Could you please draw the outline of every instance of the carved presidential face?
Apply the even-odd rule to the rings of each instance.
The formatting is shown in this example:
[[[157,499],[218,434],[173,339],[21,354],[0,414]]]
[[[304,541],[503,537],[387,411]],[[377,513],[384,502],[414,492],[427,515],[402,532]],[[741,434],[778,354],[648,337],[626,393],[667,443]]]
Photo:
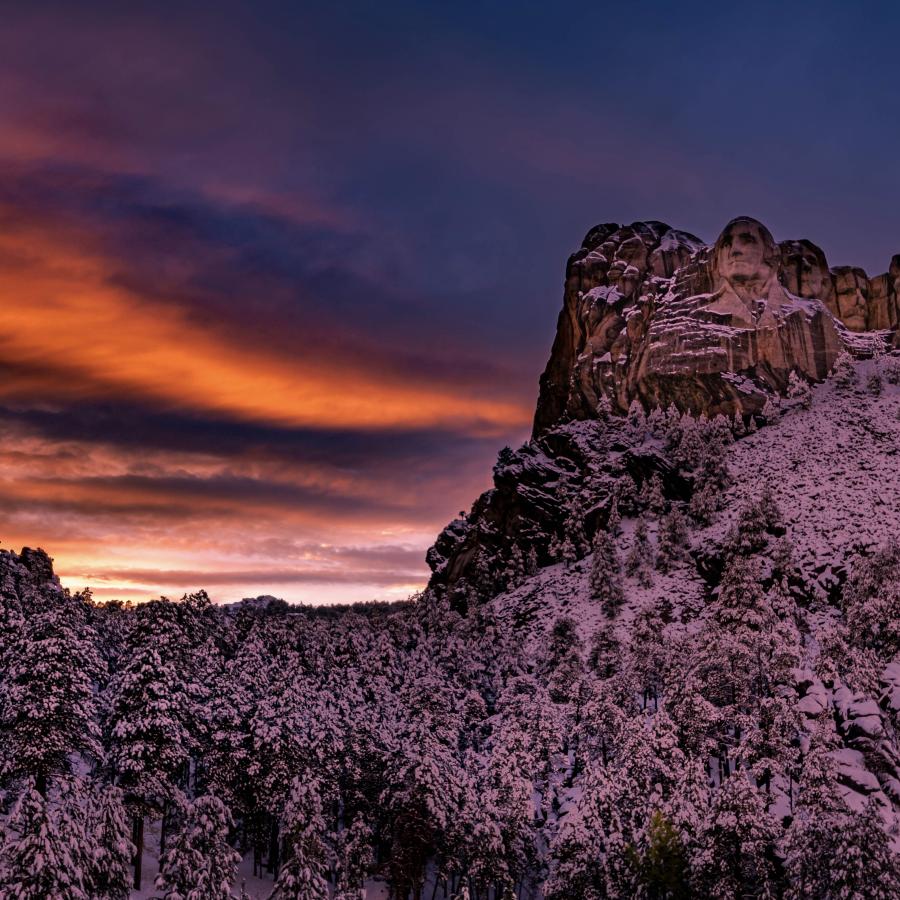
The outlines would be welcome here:
[[[737,219],[728,224],[716,242],[716,268],[719,274],[731,282],[764,281],[772,271],[771,260],[774,248],[774,241],[765,227],[751,219]]]
[[[827,303],[831,298],[833,290],[830,274],[824,252],[810,241],[785,241],[781,245],[784,284],[790,291],[801,297],[821,299]]]
[[[805,248],[800,261],[800,296],[819,298],[824,297],[824,273],[814,251]]]

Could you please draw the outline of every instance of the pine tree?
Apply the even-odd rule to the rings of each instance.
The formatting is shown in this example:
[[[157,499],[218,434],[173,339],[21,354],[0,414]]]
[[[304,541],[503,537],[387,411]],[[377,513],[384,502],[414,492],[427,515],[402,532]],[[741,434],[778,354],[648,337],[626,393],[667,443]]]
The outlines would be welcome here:
[[[738,556],[732,556],[726,565],[714,600],[709,609],[710,614],[721,629],[734,633],[736,628],[743,627],[758,631],[774,623],[774,616],[762,587],[760,565],[755,559]]]
[[[625,600],[621,581],[620,570],[615,543],[611,535],[599,528],[594,537],[593,552],[590,579],[593,598],[600,602],[608,615],[613,615]]]
[[[525,562],[521,550],[517,544],[513,544],[503,578],[506,585],[507,590],[513,589],[521,584],[524,580],[526,575]]]
[[[664,494],[662,481],[658,473],[654,472],[652,477],[644,482],[641,492],[640,497],[641,502],[644,507],[659,515],[665,511],[667,504]]]
[[[677,508],[673,508],[660,522],[657,550],[657,569],[662,572],[667,572],[671,569],[673,564],[686,558],[688,543],[688,535],[686,523],[684,517]]]
[[[652,409],[647,418],[647,424],[651,434],[658,437],[663,437],[666,430],[667,419],[666,414],[661,406],[657,405]]]
[[[638,880],[644,896],[651,900],[687,900],[691,895],[689,877],[689,864],[686,850],[678,831],[660,809],[652,813],[647,829],[644,853],[634,853]]]
[[[649,538],[647,521],[645,517],[641,515],[635,528],[632,544],[625,562],[625,570],[628,575],[636,578],[641,586],[648,587],[652,584],[652,569],[654,565],[654,557],[653,548]]]
[[[855,561],[852,574],[843,591],[842,603],[850,636],[855,644],[872,650],[886,660],[900,651],[900,543],[892,542],[878,550],[868,559],[860,558]]]
[[[619,668],[621,653],[620,643],[615,634],[612,624],[604,621],[597,629],[592,636],[588,660],[589,667],[602,679],[610,678]]]
[[[493,468],[495,478],[504,473],[504,470],[513,464],[515,460],[515,454],[509,446],[505,446],[499,451],[497,460]]]
[[[787,395],[805,409],[809,409],[812,402],[812,391],[807,381],[792,371],[789,376]]]
[[[799,758],[800,717],[794,705],[783,697],[760,697],[755,715],[750,719],[740,748],[744,763],[750,769],[758,785],[763,788],[767,797],[771,795],[773,778],[786,776],[795,771]]]
[[[716,796],[700,829],[697,848],[692,858],[692,883],[699,896],[720,898],[743,897],[768,897],[777,895],[778,883],[775,865],[775,843],[779,835],[778,825],[766,812],[761,797],[743,772],[738,772],[726,779]]]
[[[780,419],[781,411],[779,397],[769,397],[766,400],[761,411],[761,416],[767,424],[776,422]]]
[[[565,533],[559,542],[558,547],[558,556],[564,563],[568,567],[572,566],[578,559],[578,555],[576,547],[568,533]]]
[[[611,499],[610,507],[606,525],[606,529],[609,534],[614,537],[621,533],[621,517],[618,503],[618,499],[615,492]]]
[[[374,837],[371,828],[360,819],[356,819],[349,828],[339,833],[336,849],[336,882],[333,900],[365,900],[365,888],[364,884],[367,873],[374,863],[374,855],[372,848]]]
[[[297,778],[291,784],[290,795],[282,816],[285,860],[279,872],[271,900],[320,900],[329,896],[329,886],[326,880],[327,856],[324,842],[325,828],[318,782],[313,779]]]
[[[689,513],[694,520],[702,524],[710,524],[714,519],[716,513],[719,509],[721,500],[721,489],[710,482],[701,482],[691,497],[689,508]]]
[[[740,509],[736,525],[728,539],[728,551],[747,556],[758,553],[767,546],[769,532],[777,530],[781,527],[781,515],[770,489],[767,485],[758,500],[748,499]]]
[[[571,560],[564,555],[568,562],[573,562],[587,551],[589,544],[586,536],[584,524],[585,520],[584,510],[578,498],[572,497],[564,505],[565,518],[564,523],[564,541],[568,541],[573,548],[574,556]]]
[[[858,376],[851,356],[845,350],[838,355],[833,368],[831,374],[838,389],[843,392],[847,392],[853,389],[858,382]]]
[[[631,402],[626,417],[626,426],[633,439],[637,440],[641,440],[646,436],[647,430],[647,420],[645,412],[640,402],[636,399]]]
[[[536,549],[533,544],[529,548],[526,556],[525,567],[526,575],[530,577],[535,575],[539,570],[539,563]]]
[[[548,640],[544,663],[544,669],[548,676],[548,688],[553,702],[567,702],[575,696],[579,680],[583,672],[583,646],[573,619],[562,615],[555,621]]]
[[[46,799],[35,789],[33,780],[25,782],[23,791],[7,822],[6,836],[0,849],[0,896],[14,900],[94,900],[85,881],[85,874],[88,864],[86,837],[80,823],[50,808]]]
[[[621,794],[623,782],[619,771],[610,771],[605,766],[591,765],[582,781],[582,790],[575,813],[568,817],[551,847],[551,858],[554,863],[544,890],[546,900],[569,900],[576,897],[591,900],[609,897],[635,896],[637,886],[629,845],[632,836],[622,814]]]
[[[638,491],[636,483],[630,474],[626,473],[617,478],[613,484],[612,497],[616,499],[616,504],[620,512],[624,510],[627,513],[632,513],[636,510],[636,506],[638,498]]]
[[[770,533],[776,533],[784,530],[784,522],[782,513],[775,498],[771,483],[766,482],[763,487],[759,500],[759,506],[766,530]]]
[[[94,685],[102,666],[88,635],[81,635],[77,629],[77,610],[68,602],[58,602],[25,621],[8,655],[4,681],[0,690],[0,730],[3,734],[3,774],[10,776],[33,776],[39,793],[46,795],[48,777],[70,773],[72,756],[77,753],[96,758],[100,753]]]
[[[665,706],[679,733],[679,744],[689,753],[705,759],[713,753],[717,746],[721,720],[723,715],[722,711],[704,696],[705,685],[694,671],[688,671],[682,678],[673,680],[667,687]]]
[[[130,828],[121,791],[116,787],[107,785],[95,789],[90,799],[87,817],[90,844],[93,850],[87,876],[90,896],[96,900],[128,900],[131,892],[131,867],[135,849],[130,840]]]
[[[643,706],[646,708],[649,699],[653,699],[656,705],[665,661],[665,653],[663,633],[664,623],[654,603],[648,603],[636,612],[631,631],[632,643],[631,666],[643,695]]]
[[[824,811],[804,808],[799,810],[788,831],[785,841],[785,866],[789,881],[786,897],[790,900],[800,900],[807,897],[848,898],[855,900],[890,900],[900,895],[900,862],[894,852],[874,800],[870,799],[861,812],[852,812],[845,806],[841,809]]]
[[[867,381],[866,386],[868,393],[874,396],[880,396],[883,391],[883,381],[881,375],[876,371],[870,375]]]
[[[160,858],[160,870],[154,885],[165,900],[229,900],[231,896],[231,884],[235,879],[240,856],[228,843],[228,833],[233,824],[230,814],[219,799],[209,794],[197,798],[185,806],[181,826]]]
[[[106,730],[109,752],[109,763],[133,816],[132,842],[135,846],[135,888],[140,889],[144,818],[150,811],[165,812],[168,806],[179,801],[193,745],[189,722],[196,718],[196,709],[186,677],[189,665],[180,628],[176,625],[169,601],[156,601],[142,605],[136,612],[136,622],[129,639],[125,666],[113,678],[108,687]]]
[[[887,360],[885,367],[885,379],[889,384],[894,385],[900,384],[900,359],[892,358]]]
[[[831,888],[838,897],[858,897],[870,900],[886,900],[900,896],[900,861],[891,846],[891,840],[886,832],[875,799],[870,798],[861,814],[856,813],[846,817],[843,828],[839,829],[836,849],[831,870]]]

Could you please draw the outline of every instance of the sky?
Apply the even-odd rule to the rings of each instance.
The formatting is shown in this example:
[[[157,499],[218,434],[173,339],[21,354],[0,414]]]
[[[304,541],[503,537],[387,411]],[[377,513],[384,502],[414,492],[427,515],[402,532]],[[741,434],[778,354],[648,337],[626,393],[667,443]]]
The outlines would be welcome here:
[[[900,54],[900,10],[893,3],[614,3],[259,2],[47,3],[0,4],[0,548],[46,548],[66,586],[133,602],[205,589],[219,602],[267,593],[305,604],[406,598],[428,579],[423,555],[439,529],[487,488],[497,451],[526,439],[561,300],[565,260],[594,223],[658,219],[709,240],[736,214],[759,217],[779,239],[807,237],[824,248],[832,265],[857,264],[877,275],[900,248]]]

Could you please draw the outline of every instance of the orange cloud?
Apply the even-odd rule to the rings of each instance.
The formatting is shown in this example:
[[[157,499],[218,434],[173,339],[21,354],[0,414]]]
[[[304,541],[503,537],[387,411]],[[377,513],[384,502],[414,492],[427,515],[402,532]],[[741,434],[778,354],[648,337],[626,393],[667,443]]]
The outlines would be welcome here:
[[[314,348],[298,347],[296,358],[270,353],[249,342],[245,345],[218,330],[216,322],[199,323],[178,305],[149,300],[109,282],[104,260],[60,242],[51,242],[36,228],[0,235],[0,353],[5,363],[32,375],[0,384],[0,399],[9,400],[51,392],[51,398],[125,396],[152,401],[173,408],[189,409],[282,426],[377,428],[461,426],[490,433],[525,426],[530,411],[518,403],[496,400],[446,384],[430,383],[426,374],[416,385],[347,360],[316,357]]]

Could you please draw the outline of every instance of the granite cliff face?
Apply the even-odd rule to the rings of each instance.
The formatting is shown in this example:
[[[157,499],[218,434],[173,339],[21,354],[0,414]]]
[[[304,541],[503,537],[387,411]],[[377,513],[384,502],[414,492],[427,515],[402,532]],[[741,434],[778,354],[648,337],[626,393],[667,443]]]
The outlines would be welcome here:
[[[624,226],[608,223],[593,228],[567,264],[564,302],[549,361],[541,379],[532,440],[517,451],[504,450],[494,469],[494,487],[477,499],[469,515],[448,525],[428,554],[433,585],[447,585],[460,608],[493,595],[509,581],[506,573],[523,563],[513,551],[516,546],[529,548],[534,568],[560,559],[560,547],[575,518],[586,545],[605,526],[612,509],[629,506],[617,483],[645,492],[656,477],[670,501],[702,507],[721,486],[708,480],[724,450],[717,446],[777,420],[779,409],[797,406],[797,390],[827,380],[842,353],[862,364],[897,366],[896,360],[871,359],[900,350],[900,255],[893,258],[888,273],[869,279],[860,268],[829,268],[823,250],[805,239],[776,242],[762,223],[744,216],[727,224],[713,246],[655,220]],[[690,465],[673,453],[666,426],[682,416],[696,419],[692,443],[714,449],[705,455],[692,450]],[[642,428],[631,419],[647,415],[656,442],[644,443]],[[793,397],[782,404],[793,374]]]
[[[543,375],[534,426],[535,435],[563,420],[594,418],[604,396],[616,410],[625,411],[635,399],[648,409],[673,403],[680,409],[710,415],[759,413],[768,398],[785,392],[792,371],[811,382],[822,382],[844,349],[861,358],[895,343],[900,315],[900,256],[894,256],[888,273],[869,279],[862,269],[847,267],[829,269],[823,251],[807,240],[775,242],[767,228],[755,220],[743,216],[729,223],[712,247],[687,233],[654,221],[622,226],[610,223],[594,227],[568,261],[563,305],[548,366]]]

